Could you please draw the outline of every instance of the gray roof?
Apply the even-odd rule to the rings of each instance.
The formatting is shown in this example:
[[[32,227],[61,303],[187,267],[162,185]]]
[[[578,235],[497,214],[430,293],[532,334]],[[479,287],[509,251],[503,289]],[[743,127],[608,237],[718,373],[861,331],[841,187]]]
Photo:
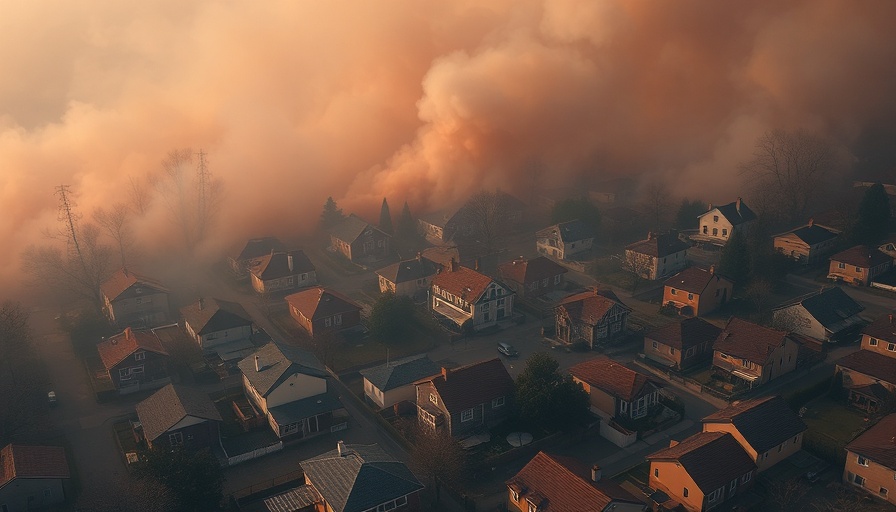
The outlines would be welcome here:
[[[716,207],[723,216],[730,222],[733,227],[755,219],[757,218],[754,212],[740,200]],[[738,208],[738,201],[740,205]]]
[[[293,512],[312,505],[320,500],[320,496],[312,485],[302,485],[280,494],[265,499],[264,503],[269,512]]]
[[[836,238],[838,236],[838,232],[822,226],[813,223],[793,230],[791,233],[810,246],[813,245]]]
[[[435,275],[439,269],[439,265],[432,261],[426,258],[420,257],[401,261],[380,269],[376,273],[393,283],[397,284],[428,277]]]
[[[378,445],[346,445],[342,456],[335,450],[299,463],[309,481],[332,508],[336,512],[361,512],[375,507],[380,504],[423,489],[422,485],[406,466],[388,455]]]
[[[794,301],[776,308],[776,312],[799,304],[827,330],[836,333],[855,324],[858,320],[856,316],[866,308],[854,300],[839,287],[828,288],[800,297]]]
[[[747,442],[760,454],[794,437],[808,429],[796,412],[792,410],[782,398],[774,396],[747,400],[736,402],[723,409],[704,418],[703,423],[730,423],[734,425]]]
[[[153,441],[186,417],[191,416],[208,420],[222,421],[220,414],[208,395],[200,390],[173,384],[168,384],[135,406],[147,440]]]
[[[377,388],[384,392],[393,389],[410,384],[418,380],[436,375],[441,372],[441,367],[425,356],[414,356],[394,361],[389,363],[364,370],[360,372],[363,377],[369,381]]]
[[[260,395],[265,396],[292,375],[299,373],[322,378],[326,377],[327,373],[324,367],[311,352],[287,345],[281,345],[272,342],[262,347],[252,355],[240,361],[237,366]],[[255,365],[255,356],[259,357],[260,370],[256,372]]]
[[[332,228],[330,234],[338,239],[348,243],[354,242],[365,230],[370,229],[380,231],[384,236],[389,236],[354,214],[350,214],[347,218]]]
[[[298,422],[304,419],[343,408],[342,404],[335,392],[329,390],[321,394],[312,396],[291,402],[282,405],[269,408],[270,415],[274,418],[278,425],[287,425]]]
[[[273,251],[284,251],[287,249],[280,240],[274,237],[263,237],[249,240],[244,248],[236,258],[238,261],[242,261],[259,257],[269,254]]]
[[[544,230],[541,230],[542,232],[556,229],[561,240],[566,243],[589,239],[594,237],[593,233],[589,230],[587,225],[579,219],[560,223],[549,227]]]
[[[196,333],[200,335],[253,324],[251,317],[240,304],[213,298],[206,299],[202,298],[196,302],[181,309],[183,317]]]

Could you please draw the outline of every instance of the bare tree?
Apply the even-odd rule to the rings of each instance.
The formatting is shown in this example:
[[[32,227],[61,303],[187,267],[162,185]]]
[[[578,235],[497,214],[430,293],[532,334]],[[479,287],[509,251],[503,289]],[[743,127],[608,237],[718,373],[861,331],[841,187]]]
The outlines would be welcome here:
[[[433,430],[427,427],[416,426],[412,431],[414,445],[410,454],[410,465],[428,480],[428,486],[435,490],[436,502],[440,500],[441,484],[454,484],[462,477],[467,465],[467,458],[466,453],[457,441],[446,430]]]
[[[634,275],[633,286],[633,291],[636,290],[641,281],[650,279],[653,268],[652,258],[650,256],[630,250],[625,250],[622,265],[624,270]]]
[[[812,504],[818,512],[858,512],[867,510],[868,506],[863,501],[863,497],[841,485],[838,485],[835,496],[831,498],[818,500]]]
[[[771,297],[773,291],[771,283],[762,279],[752,280],[745,290],[746,296],[751,300],[756,307],[758,315],[761,319],[763,308]]]
[[[39,430],[47,423],[42,417],[40,404],[45,404],[46,377],[42,363],[32,345],[27,313],[19,303],[5,302],[0,307],[0,445],[4,446],[11,441]]]
[[[127,268],[126,251],[134,244],[134,239],[133,232],[131,228],[131,220],[132,210],[124,203],[117,203],[108,210],[101,207],[96,208],[93,214],[94,221],[101,227],[104,232],[114,240],[117,244],[122,268]]]
[[[652,182],[644,188],[644,195],[641,202],[641,208],[648,214],[651,224],[650,228],[658,232],[664,230],[670,223],[673,204],[669,190],[665,183],[661,182]]]
[[[506,194],[499,191],[492,192],[488,191],[482,191],[472,196],[464,205],[462,209],[460,231],[480,243],[486,255],[492,253],[496,247],[498,241],[502,238],[509,228],[508,210],[509,202]]]
[[[767,485],[767,489],[768,497],[773,509],[785,512],[797,509],[803,497],[809,490],[808,486],[800,480],[791,478],[792,479],[782,479],[770,480]]]
[[[129,202],[135,214],[141,215],[145,215],[150,204],[152,197],[150,191],[154,184],[154,180],[152,176],[146,176],[143,180],[137,179],[133,176],[129,176]]]
[[[156,183],[158,192],[168,209],[176,228],[180,230],[187,248],[192,250],[196,242],[196,218],[191,214],[194,210],[192,206],[197,199],[192,194],[190,183],[190,169],[192,162],[192,152],[188,149],[177,149],[169,152],[162,162],[163,175]]]

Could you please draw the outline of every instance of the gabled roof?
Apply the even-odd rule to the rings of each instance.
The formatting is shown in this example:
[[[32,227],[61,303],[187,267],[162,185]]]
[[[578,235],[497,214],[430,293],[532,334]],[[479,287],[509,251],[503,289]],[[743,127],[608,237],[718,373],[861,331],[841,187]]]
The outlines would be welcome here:
[[[627,401],[631,401],[642,395],[648,383],[655,387],[646,376],[622,365],[604,356],[573,365],[568,372],[578,379],[613,396]]]
[[[441,367],[425,356],[414,356],[390,362],[386,364],[359,371],[361,375],[377,388],[384,392],[389,390],[408,385],[425,378],[435,376],[441,372]]]
[[[336,314],[362,310],[361,306],[342,294],[335,291],[326,289],[320,286],[315,286],[290,295],[285,297],[286,302],[297,309],[307,318],[312,320],[331,316]]]
[[[383,232],[354,214],[350,214],[347,218],[332,228],[330,234],[334,237],[347,243],[351,244],[359,237],[368,230],[378,231],[383,237],[389,237],[389,235]]]
[[[452,271],[450,267],[444,270],[433,277],[431,284],[433,287],[437,286],[458,297],[462,297],[469,303],[476,303],[486,290],[493,280],[487,276],[467,267],[456,265],[456,269]]]
[[[514,383],[500,359],[496,358],[453,369],[443,369],[444,374],[425,381],[432,382],[447,410],[451,413],[462,411],[483,403],[487,403],[495,398],[512,395],[514,391]]]
[[[692,266],[685,269],[667,280],[664,284],[665,286],[701,295],[713,279],[730,281],[729,279],[717,273],[712,267],[708,270]]]
[[[677,322],[673,322],[644,334],[646,338],[680,350],[685,350],[705,343],[712,344],[718,337],[722,329],[698,317],[692,317]]]
[[[540,256],[529,260],[523,259],[519,259],[503,263],[497,267],[501,278],[523,284],[527,283],[540,281],[544,279],[552,279],[558,275],[566,274],[569,270],[544,256]]]
[[[310,506],[320,501],[321,497],[312,485],[305,484],[289,490],[280,494],[264,499],[264,503],[269,512],[293,512]]]
[[[392,283],[398,284],[432,276],[438,272],[440,265],[429,259],[419,256],[419,257],[401,261],[380,269],[376,273]]]
[[[163,355],[169,355],[157,336],[150,330],[144,330],[136,331],[128,327],[123,332],[107,338],[97,344],[97,350],[106,369],[112,368],[138,350],[148,351]]]
[[[776,348],[784,344],[788,336],[787,332],[766,327],[736,317],[732,317],[713,345],[713,349],[735,357],[745,359],[760,365],[764,365]]]
[[[571,243],[594,238],[593,234],[586,224],[578,219],[559,223],[538,231],[536,236],[548,236],[556,232],[557,236],[565,243]]]
[[[213,298],[201,298],[196,302],[180,309],[186,323],[199,335],[253,324],[251,317],[239,303],[231,302]]]
[[[286,252],[273,252],[256,259],[251,265],[250,272],[258,278],[263,281],[285,277],[315,271],[315,267],[302,250],[295,250]],[[290,271],[289,260],[292,255],[293,263],[293,267]]]
[[[684,251],[688,249],[689,245],[677,237],[677,235],[669,233],[663,234],[656,234],[650,233],[646,240],[639,241],[629,245],[625,249],[638,253],[660,258]]]
[[[167,293],[169,290],[157,281],[138,274],[123,267],[117,271],[109,278],[101,284],[100,289],[104,296],[110,300],[115,300],[126,291],[133,286],[137,286],[143,288],[147,288],[156,292],[162,292]]]
[[[886,416],[871,427],[846,446],[847,450],[867,458],[872,461],[890,469],[896,470],[896,433],[896,412]]]
[[[41,478],[70,478],[70,472],[64,448],[55,446],[33,446],[10,444],[0,449],[0,489],[16,478],[36,479]]]
[[[701,432],[688,437],[676,445],[658,451],[646,457],[651,461],[678,461],[704,494],[710,493],[721,487],[728,485],[731,481],[757,468],[755,463],[732,435],[726,432]]]
[[[252,355],[241,360],[238,365],[242,373],[261,396],[266,396],[274,389],[294,374],[303,374],[326,379],[327,371],[312,353],[292,346],[278,344],[271,342],[262,347]],[[255,360],[258,356],[259,370],[256,371]]]
[[[891,384],[896,386],[896,357],[889,357],[883,354],[869,350],[858,350],[836,361],[836,364],[843,367]]]
[[[417,220],[431,225],[443,228],[444,229],[453,218],[457,215],[459,209],[447,209],[434,212],[424,213],[419,216]]]
[[[147,439],[152,442],[182,420],[188,416],[215,421],[222,421],[220,414],[208,394],[197,389],[179,385],[168,384],[137,404],[136,411]]]
[[[643,505],[642,501],[638,499],[614,482],[608,480],[590,481],[590,470],[577,460],[567,457],[553,456],[540,451],[513,477],[505,483],[524,498],[531,494],[543,500],[544,506],[539,506],[538,511],[549,512],[601,512],[614,501]]]
[[[736,226],[756,219],[755,213],[739,198],[736,201],[710,209],[705,213],[698,217],[702,217],[710,213],[714,210],[718,210],[721,215],[725,217],[732,226]]]
[[[740,401],[735,403],[702,419],[703,423],[730,423],[734,425],[750,446],[760,454],[796,436],[808,429],[796,412],[791,409],[783,399],[777,396],[773,396]]]
[[[837,230],[816,224],[811,221],[806,225],[776,236],[779,237],[792,234],[807,245],[812,246],[835,238],[839,235],[839,231]]]
[[[775,311],[786,309],[796,305],[800,305],[827,330],[835,333],[855,323],[855,317],[866,308],[848,296],[840,287],[832,287],[823,289],[800,297],[789,303],[774,308]]]
[[[335,512],[361,512],[375,507],[380,504],[421,490],[423,486],[405,465],[391,457],[376,445],[344,445],[342,456],[337,449],[301,462],[300,466],[309,482]]]
[[[890,342],[896,342],[896,315],[891,313],[877,318],[863,330],[863,334],[866,334],[872,337]]]
[[[875,247],[871,247],[859,245],[845,250],[831,256],[829,260],[852,266],[863,268],[872,268],[892,262],[892,258]]]
[[[598,290],[589,290],[576,294],[572,295],[562,300],[557,308],[563,310],[574,320],[581,321],[593,325],[597,325],[604,316],[617,304],[628,312],[632,310],[620,302],[612,292],[606,292]]]
[[[287,251],[285,246],[277,237],[263,237],[248,240],[246,245],[235,259],[241,261],[257,258],[270,254],[272,252],[278,252]]]

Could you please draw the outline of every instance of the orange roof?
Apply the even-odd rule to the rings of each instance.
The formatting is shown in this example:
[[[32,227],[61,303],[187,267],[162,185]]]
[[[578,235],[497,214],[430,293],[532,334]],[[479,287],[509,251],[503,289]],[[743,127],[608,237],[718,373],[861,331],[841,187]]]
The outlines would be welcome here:
[[[893,259],[876,248],[866,246],[858,245],[837,253],[830,257],[831,261],[862,268],[872,268],[890,263]]]
[[[152,331],[147,330],[139,331],[135,331],[128,327],[121,333],[104,340],[97,345],[97,349],[106,369],[111,369],[119,363],[139,349],[153,352],[164,355],[169,355],[158,338]]]
[[[363,309],[349,298],[339,293],[332,290],[328,290],[320,286],[315,286],[287,296],[285,298],[286,302],[291,306],[296,308],[307,318],[311,319],[327,317],[335,314],[348,312]]]
[[[433,277],[432,282],[432,286],[437,286],[456,296],[463,297],[468,303],[474,303],[478,300],[493,281],[489,277],[469,268],[458,265],[454,271],[447,269]]]
[[[641,395],[644,388],[650,381],[646,376],[628,368],[604,356],[577,364],[569,369],[570,374],[576,378],[623,400],[631,401]]]
[[[695,267],[689,267],[668,279],[664,284],[664,286],[681,290],[692,293],[701,294],[713,279],[730,281],[730,280],[718,274],[712,269],[708,270]]]
[[[561,301],[559,307],[564,309],[571,318],[583,321],[591,325],[597,325],[604,316],[617,304],[629,311],[631,310],[620,302],[608,296],[611,292],[605,292],[594,290],[591,290],[572,295]]]
[[[63,448],[55,446],[29,446],[9,444],[0,451],[0,488],[15,478],[70,478],[69,466]]]
[[[499,273],[501,278],[519,283],[525,284],[550,278],[553,278],[558,275],[566,274],[569,271],[564,267],[545,257],[540,256],[530,260],[520,259],[504,263],[498,266]]]
[[[108,279],[102,283],[100,287],[103,294],[110,300],[114,300],[133,285],[138,283],[162,292],[168,292],[169,290],[157,281],[140,275],[126,269],[120,269]]]
[[[760,365],[765,365],[776,348],[784,344],[788,336],[788,332],[765,327],[755,323],[735,317],[732,317],[713,345],[713,349],[735,357],[745,359]]]

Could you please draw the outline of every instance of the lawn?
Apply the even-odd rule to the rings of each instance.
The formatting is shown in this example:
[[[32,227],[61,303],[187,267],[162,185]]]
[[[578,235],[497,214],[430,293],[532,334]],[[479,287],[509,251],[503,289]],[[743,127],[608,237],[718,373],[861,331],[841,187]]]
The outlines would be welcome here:
[[[807,405],[802,418],[808,427],[804,440],[803,447],[817,456],[836,464],[842,464],[845,456],[844,447],[869,426],[865,415],[859,412],[849,408],[845,405],[827,398],[822,398]]]
[[[386,345],[368,338],[345,342],[334,347],[331,353],[327,354],[328,366],[336,373],[349,369],[368,366],[381,362],[385,362],[388,354],[389,359],[393,360],[428,351],[435,345],[432,338],[424,333],[418,331],[405,342]]]

